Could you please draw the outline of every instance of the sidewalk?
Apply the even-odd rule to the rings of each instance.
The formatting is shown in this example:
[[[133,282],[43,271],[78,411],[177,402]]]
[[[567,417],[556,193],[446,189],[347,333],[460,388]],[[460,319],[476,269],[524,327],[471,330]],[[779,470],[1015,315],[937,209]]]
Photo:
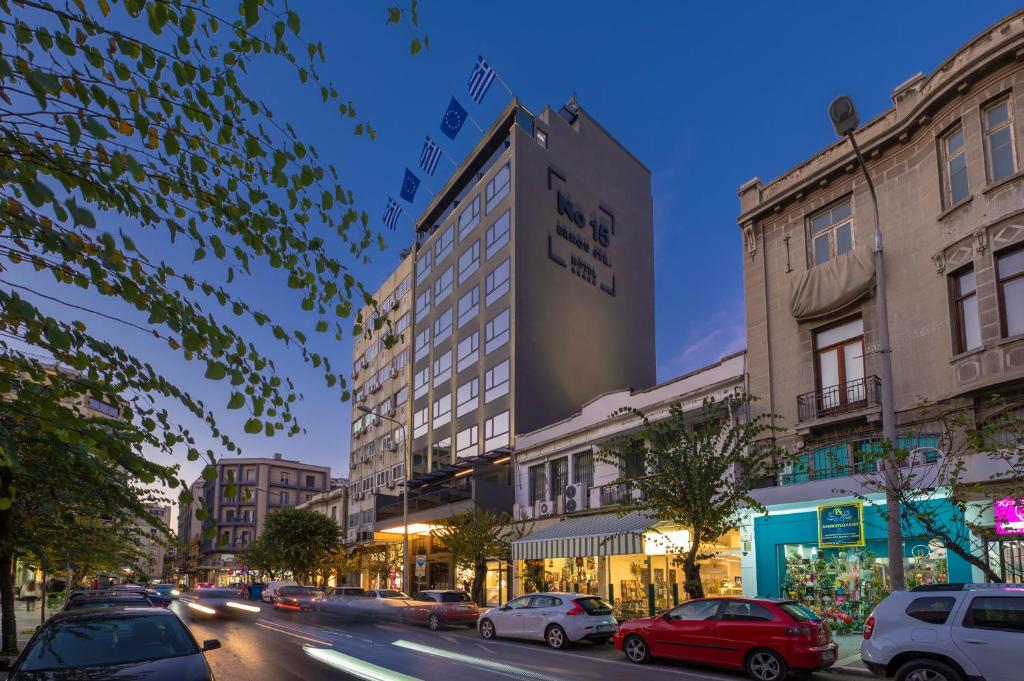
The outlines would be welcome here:
[[[20,601],[16,601],[15,613],[18,647],[22,648],[28,641],[34,633],[36,628],[41,624],[41,603],[37,601],[35,611],[26,611],[24,602]],[[54,613],[48,607],[46,613],[47,618]]]
[[[835,634],[832,639],[839,645],[839,652],[837,661],[828,671],[875,678],[864,665],[860,656],[860,647],[863,640],[862,634]]]

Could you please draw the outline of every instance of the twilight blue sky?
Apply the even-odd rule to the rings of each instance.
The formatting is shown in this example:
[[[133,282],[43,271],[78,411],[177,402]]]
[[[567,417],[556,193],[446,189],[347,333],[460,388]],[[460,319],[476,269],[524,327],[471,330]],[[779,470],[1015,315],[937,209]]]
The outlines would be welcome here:
[[[337,164],[343,182],[355,192],[358,204],[378,222],[388,193],[397,198],[404,167],[415,168],[425,134],[441,138],[437,128],[450,96],[456,95],[485,129],[508,100],[497,81],[480,107],[466,97],[466,82],[477,54],[483,54],[531,111],[559,105],[575,90],[581,105],[652,170],[655,214],[657,351],[659,381],[689,371],[745,346],[736,188],[755,175],[769,181],[835,139],[825,111],[831,98],[843,92],[853,96],[865,121],[889,107],[891,89],[918,71],[929,73],[981,30],[1019,8],[1007,0],[833,3],[807,2],[735,3],[583,1],[495,3],[464,0],[424,0],[420,3],[421,31],[431,36],[431,51],[410,57],[408,29],[384,26],[386,2],[318,1],[297,3],[306,39],[323,40],[328,62],[324,73],[378,130],[377,141],[354,137],[321,102],[314,90],[302,91],[282,68],[253,75],[253,82],[279,114],[319,147],[322,158]],[[350,411],[296,355],[268,341],[278,367],[298,380],[306,398],[296,411],[309,433],[292,439],[243,436],[237,412],[223,414],[248,455],[268,455],[276,451],[347,474]],[[288,327],[311,327],[315,320],[301,312],[281,286],[258,280],[242,284]],[[391,249],[355,271],[372,290],[395,265],[398,251],[412,239],[411,223],[404,217],[389,238]],[[167,357],[159,364],[213,405],[227,402],[226,386],[203,382],[201,367],[184,367]],[[469,122],[447,152],[460,161],[479,137]],[[351,366],[351,342],[321,346],[341,370]],[[453,166],[443,160],[426,184],[436,189]],[[430,195],[421,188],[414,208],[402,207],[413,215],[424,208]],[[185,465],[189,478],[199,473],[198,464]]]

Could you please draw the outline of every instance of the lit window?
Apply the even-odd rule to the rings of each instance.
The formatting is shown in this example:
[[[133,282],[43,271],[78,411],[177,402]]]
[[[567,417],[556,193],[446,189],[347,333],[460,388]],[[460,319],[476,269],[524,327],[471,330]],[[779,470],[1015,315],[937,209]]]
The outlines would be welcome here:
[[[432,268],[431,259],[431,250],[424,250],[419,255],[416,265],[417,269],[416,276],[416,284],[422,284],[430,274]]]
[[[457,390],[457,401],[456,416],[461,417],[477,408],[479,400],[479,378],[474,378],[469,381],[459,386]]]
[[[453,318],[453,312],[451,308],[448,308],[437,317],[434,322],[434,333],[433,344],[435,348],[451,336]]]
[[[479,454],[479,428],[476,424],[470,427],[457,433],[456,438],[456,454],[457,458],[471,458]]]
[[[458,328],[461,328],[476,317],[479,311],[479,287],[475,286],[459,299],[457,310],[458,318]]]
[[[510,310],[507,308],[489,320],[485,326],[485,354],[489,354],[493,351],[501,347],[509,341],[510,329]]]
[[[990,105],[983,110],[982,115],[988,178],[989,182],[996,182],[1012,175],[1015,171],[1016,164],[1010,99],[1008,97]]]
[[[478,270],[480,262],[480,244],[479,240],[475,240],[460,256],[458,262],[458,284],[461,286],[472,274]]]
[[[472,334],[458,343],[457,350],[457,370],[461,372],[464,369],[476,363],[479,357],[479,331]]]
[[[811,217],[810,222],[810,227],[812,246],[815,265],[821,265],[836,257],[852,250],[854,245],[853,225],[850,200],[848,199]]]
[[[1002,334],[1005,338],[1024,334],[1024,247],[1019,247],[1013,250],[998,254],[997,259],[998,297],[1002,323]]]
[[[435,360],[433,365],[434,371],[433,385],[436,387],[446,382],[451,379],[452,357],[452,353],[450,349]]]
[[[543,131],[539,129],[535,129],[535,140],[537,144],[541,146],[546,148],[548,143],[547,132]]]
[[[486,230],[486,259],[489,259],[501,250],[509,241],[510,225],[510,214],[507,210]]]
[[[509,391],[509,376],[510,360],[506,360],[486,371],[485,376],[485,403],[489,403],[495,399],[507,394]]]
[[[459,226],[459,237],[461,242],[479,223],[480,219],[480,197],[476,196],[465,208],[459,218],[458,224]]]
[[[486,189],[486,209],[488,213],[508,194],[510,183],[510,166],[507,162],[494,176],[487,184]]]
[[[450,393],[435,400],[433,407],[433,428],[437,428],[447,424],[451,421],[451,395]]]
[[[429,366],[414,374],[414,391],[413,393],[415,400],[426,395],[429,389]]]
[[[981,335],[975,273],[974,266],[970,265],[952,274],[950,278],[950,282],[954,305],[955,316],[954,320],[956,337],[955,349],[958,354],[981,346]]]
[[[421,292],[417,297],[415,308],[415,313],[418,319],[423,319],[428,315],[431,308],[431,290],[428,288]]]
[[[415,338],[414,357],[416,361],[426,357],[429,352],[430,346],[430,328],[428,327],[422,330]]]
[[[492,271],[487,275],[485,283],[485,307],[490,305],[508,292],[510,288],[510,260],[506,258]]]
[[[449,267],[443,272],[440,275],[434,284],[434,303],[435,307],[440,305],[452,293],[454,282],[454,275],[453,268]]]
[[[940,141],[943,158],[945,207],[951,207],[966,199],[969,195],[969,187],[964,132],[962,126],[958,125],[955,129],[943,136]]]
[[[484,449],[485,453],[497,448],[509,445],[509,432],[510,428],[509,413],[510,412],[506,411],[486,420],[484,426],[485,436]]]
[[[438,265],[444,261],[447,256],[451,254],[454,244],[454,226],[449,226],[447,229],[440,233],[435,244],[434,257],[434,262]]]
[[[414,412],[413,417],[413,437],[420,437],[426,434],[428,430],[428,411],[427,407],[424,407]]]

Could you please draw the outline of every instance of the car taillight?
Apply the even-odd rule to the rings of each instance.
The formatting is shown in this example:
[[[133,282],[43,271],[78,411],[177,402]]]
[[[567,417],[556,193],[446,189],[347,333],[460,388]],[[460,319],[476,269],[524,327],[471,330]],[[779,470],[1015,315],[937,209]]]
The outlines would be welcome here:
[[[574,606],[572,609],[566,612],[566,615],[574,616],[577,615],[582,615],[586,614],[586,610],[582,607],[578,600],[573,600],[572,602]]]
[[[786,635],[802,638],[811,639],[814,637],[814,628],[806,625],[798,625],[796,626],[788,626],[786,629]]]
[[[866,640],[871,638],[875,624],[875,619],[873,615],[866,620],[863,629],[863,638]]]

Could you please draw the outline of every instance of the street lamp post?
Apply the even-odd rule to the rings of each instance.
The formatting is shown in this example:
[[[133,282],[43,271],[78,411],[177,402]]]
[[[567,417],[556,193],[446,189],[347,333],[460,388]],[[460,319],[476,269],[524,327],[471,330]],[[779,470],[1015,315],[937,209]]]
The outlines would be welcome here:
[[[409,459],[409,442],[408,434],[404,432],[405,426],[395,419],[375,412],[365,405],[359,404],[356,408],[362,412],[393,423],[403,430],[403,465],[404,471],[403,488],[403,527],[402,582],[403,590],[410,589],[409,554],[408,500],[409,490],[409,480],[411,472],[411,467]]]
[[[898,445],[895,412],[890,337],[887,310],[886,283],[883,256],[883,243],[876,190],[854,135],[859,122],[854,103],[850,97],[843,95],[833,100],[829,107],[829,114],[836,133],[849,139],[870,193],[874,214],[874,245],[873,249],[876,278],[876,306],[880,361],[882,434],[888,448],[894,448]],[[891,466],[886,465],[882,475],[886,475],[887,537],[889,559],[890,587],[893,591],[905,589],[905,574],[903,560],[903,540],[901,523],[900,500],[895,488],[896,484]]]

